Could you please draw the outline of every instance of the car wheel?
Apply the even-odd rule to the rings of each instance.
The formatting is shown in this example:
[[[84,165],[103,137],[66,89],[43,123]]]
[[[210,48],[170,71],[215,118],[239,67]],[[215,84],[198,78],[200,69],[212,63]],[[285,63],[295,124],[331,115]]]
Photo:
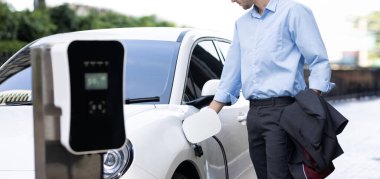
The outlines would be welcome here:
[[[189,178],[182,174],[177,172],[175,172],[172,177],[172,179],[189,179]]]

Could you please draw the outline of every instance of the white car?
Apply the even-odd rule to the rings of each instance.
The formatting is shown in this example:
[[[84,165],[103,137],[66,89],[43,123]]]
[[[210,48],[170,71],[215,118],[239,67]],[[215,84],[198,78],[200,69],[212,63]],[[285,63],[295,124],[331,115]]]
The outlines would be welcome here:
[[[135,101],[135,103],[125,104],[125,121],[128,143],[121,151],[110,151],[105,155],[103,177],[108,178],[145,179],[224,179],[227,172],[230,179],[255,179],[255,172],[249,156],[247,133],[245,121],[250,104],[240,94],[240,99],[236,104],[224,107],[222,111],[218,114],[221,121],[221,131],[216,135],[196,144],[192,144],[186,139],[182,127],[183,120],[189,116],[197,112],[211,102],[216,89],[216,85],[212,85],[203,90],[203,94],[209,94],[202,97],[202,89],[205,83],[220,78],[225,58],[230,44],[230,40],[217,32],[204,30],[185,28],[172,28],[155,27],[151,28],[128,28],[95,30],[58,34],[39,39],[19,51],[0,67],[0,178],[34,178],[34,168],[33,110],[31,103],[31,84],[30,47],[45,43],[54,44],[70,41],[78,38],[83,39],[116,39],[127,42],[127,52],[125,86],[125,99],[135,99],[149,97],[160,97],[158,102]],[[222,155],[225,151],[226,161]],[[228,165],[228,173],[224,164]]]

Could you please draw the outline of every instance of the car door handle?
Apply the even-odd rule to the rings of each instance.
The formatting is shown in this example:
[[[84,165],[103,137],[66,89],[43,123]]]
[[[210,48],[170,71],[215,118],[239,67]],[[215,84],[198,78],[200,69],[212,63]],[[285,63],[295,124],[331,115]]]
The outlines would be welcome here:
[[[238,122],[243,125],[246,125],[247,115],[248,114],[244,112],[240,112],[237,118]]]

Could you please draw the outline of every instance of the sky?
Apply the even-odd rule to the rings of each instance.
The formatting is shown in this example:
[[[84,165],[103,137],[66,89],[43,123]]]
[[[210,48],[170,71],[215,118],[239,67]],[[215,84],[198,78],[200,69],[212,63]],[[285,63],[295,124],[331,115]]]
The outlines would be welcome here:
[[[232,36],[234,24],[234,21],[245,12],[239,5],[228,0],[46,0],[47,6],[52,6],[59,5],[63,3],[74,3],[95,6],[114,10],[123,14],[137,16],[150,15],[154,15],[163,20],[175,22],[178,25],[184,25],[188,26],[222,31]],[[351,25],[349,20],[357,16],[364,16],[374,11],[380,11],[380,0],[297,0],[311,8],[317,21],[322,36],[328,49],[346,49],[359,48],[354,44],[365,43],[371,43],[366,41],[358,42],[356,36],[353,43],[347,43],[346,40],[352,40],[350,36],[351,32],[347,30]],[[1,0],[8,2],[17,10],[22,10],[28,8],[33,9],[33,0]],[[334,56],[334,52],[329,52],[331,54]]]
[[[63,3],[73,3],[82,4],[112,9],[118,12],[130,15],[140,16],[153,14],[165,20],[172,21],[179,25],[183,25],[220,30],[224,30],[233,29],[234,20],[244,13],[245,11],[241,9],[239,5],[228,0],[46,0],[46,3],[51,6],[59,5]],[[334,28],[337,22],[340,23],[348,16],[365,15],[374,10],[380,10],[380,0],[296,0],[310,7],[313,11],[318,22],[322,29]],[[26,8],[32,9],[33,5],[33,0],[3,0],[14,6],[16,10],[22,10]]]
[[[150,15],[155,15],[164,20],[173,21],[179,25],[183,25],[203,28],[221,30],[232,34],[234,20],[246,12],[238,5],[228,0],[46,0],[46,3],[51,6],[59,5],[63,3],[73,3],[82,4],[111,9],[124,14],[137,16]],[[374,10],[380,10],[380,0],[297,0],[310,7],[313,11],[322,32],[323,31],[330,31],[335,29],[351,16],[365,15]],[[33,9],[33,0],[2,0],[11,4],[17,10],[22,10],[28,8]]]

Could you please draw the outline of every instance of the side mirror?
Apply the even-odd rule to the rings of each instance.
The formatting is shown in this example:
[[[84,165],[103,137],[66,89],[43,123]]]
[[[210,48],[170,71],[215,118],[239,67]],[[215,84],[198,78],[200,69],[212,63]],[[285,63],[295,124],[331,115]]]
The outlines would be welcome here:
[[[208,81],[207,81],[204,85],[202,89],[201,95],[204,96],[213,96],[215,95],[219,85],[220,80],[218,79],[213,79]]]
[[[196,113],[186,118],[183,122],[182,126],[185,136],[190,143],[198,143],[207,139],[213,136],[218,133],[221,129],[221,123],[219,117],[215,111],[211,109],[207,108],[204,108],[197,113]]]

